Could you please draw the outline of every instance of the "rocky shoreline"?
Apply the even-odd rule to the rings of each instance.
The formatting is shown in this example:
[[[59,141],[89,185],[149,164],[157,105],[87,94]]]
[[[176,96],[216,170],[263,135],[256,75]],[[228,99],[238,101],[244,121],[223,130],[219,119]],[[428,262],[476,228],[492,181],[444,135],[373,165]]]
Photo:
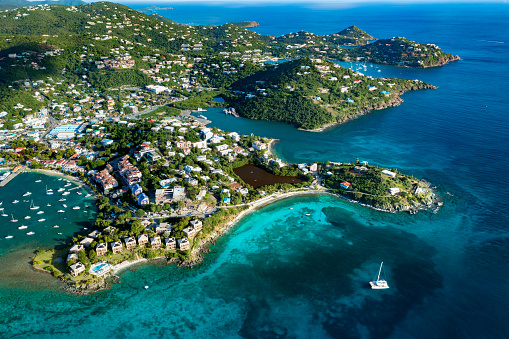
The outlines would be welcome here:
[[[445,65],[451,62],[463,60],[458,56],[460,55],[451,55],[447,58],[440,58],[437,63],[428,66],[420,65],[415,68],[424,68],[437,67]]]
[[[358,111],[349,116],[342,117],[334,122],[329,123],[320,128],[309,130],[310,129],[297,128],[300,130],[310,132],[322,132],[328,129],[345,123],[356,119],[373,111],[380,110],[401,105],[405,101],[399,96],[409,91],[424,89],[437,89],[438,87],[429,84],[421,83],[409,87],[404,90],[398,91],[394,97],[388,102],[384,102],[381,104],[375,105],[377,104],[370,105],[362,108]]]

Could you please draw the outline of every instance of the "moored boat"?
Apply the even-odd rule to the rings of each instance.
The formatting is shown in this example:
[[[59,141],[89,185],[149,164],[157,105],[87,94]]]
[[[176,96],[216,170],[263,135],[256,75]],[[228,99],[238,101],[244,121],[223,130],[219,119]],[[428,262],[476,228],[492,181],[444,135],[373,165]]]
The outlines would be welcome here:
[[[372,289],[388,289],[389,287],[386,280],[380,280],[380,274],[382,270],[383,265],[383,261],[380,266],[380,267],[376,281],[371,281],[370,284]]]
[[[18,229],[21,229],[19,230],[24,229],[25,229],[29,226],[21,225],[23,226],[19,226]]]
[[[32,235],[36,233],[31,231],[26,233],[28,235]]]
[[[8,235],[4,237],[6,238],[4,239],[10,239],[14,237],[12,235]]]
[[[29,192],[27,192],[23,194],[24,197],[27,196],[31,195],[33,193]]]
[[[40,222],[47,220],[43,218],[42,218],[37,220]]]

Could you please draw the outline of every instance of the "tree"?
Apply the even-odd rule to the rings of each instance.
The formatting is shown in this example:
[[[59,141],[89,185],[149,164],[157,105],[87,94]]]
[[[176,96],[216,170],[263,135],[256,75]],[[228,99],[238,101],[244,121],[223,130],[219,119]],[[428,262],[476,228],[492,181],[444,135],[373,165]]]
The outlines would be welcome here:
[[[142,217],[146,214],[145,210],[141,209],[138,209],[135,213],[136,216],[141,218]]]

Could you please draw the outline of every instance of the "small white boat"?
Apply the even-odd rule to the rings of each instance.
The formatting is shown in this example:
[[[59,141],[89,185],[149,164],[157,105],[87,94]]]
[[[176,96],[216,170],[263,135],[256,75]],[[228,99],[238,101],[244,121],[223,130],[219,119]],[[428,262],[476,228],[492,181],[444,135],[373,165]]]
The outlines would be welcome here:
[[[11,222],[18,222],[18,221],[16,218],[15,220],[12,214],[11,217],[12,217]]]
[[[61,192],[65,191],[65,188],[61,188],[57,190],[57,192]]]
[[[67,187],[71,185],[71,183],[67,183],[63,186],[66,187]]]
[[[82,192],[75,192],[79,195],[82,195]]]
[[[66,201],[66,199],[64,198],[57,200],[61,202]]]
[[[3,206],[1,209],[0,207],[0,211],[3,211],[4,210]]]
[[[4,237],[6,238],[4,239],[10,239],[14,237],[12,235],[8,235]]]
[[[311,214],[310,213],[306,213],[306,216],[310,216]]]
[[[51,189],[47,189],[47,185],[46,187],[46,194],[49,195],[53,195],[53,190]]]
[[[43,211],[38,211],[37,214],[43,214],[45,212]]]
[[[21,225],[23,226],[19,226],[18,229],[25,229],[29,226]]]
[[[65,211],[63,210],[59,210],[56,212],[61,213],[65,213]]]
[[[47,219],[41,218],[43,219],[38,219],[39,222],[45,221]]]
[[[143,287],[146,289],[149,289],[149,286],[147,285]]]
[[[7,217],[8,215],[4,213],[0,216]]]
[[[31,217],[30,216],[26,216],[26,217],[23,218],[25,219],[31,219]]]
[[[92,196],[92,194],[88,194],[84,197],[88,197]]]
[[[65,204],[62,205],[64,206],[62,207],[67,208],[67,205]]]
[[[51,192],[46,192],[46,195],[52,195],[55,193]]]
[[[34,232],[30,231],[32,232],[28,232],[25,234],[29,235],[32,235],[36,233]]]
[[[71,209],[78,210],[81,208],[79,206],[75,206]]]
[[[29,192],[27,192],[23,194],[24,197],[27,196],[31,195],[33,193]]]
[[[14,200],[12,203],[15,204],[20,202],[18,200]]]
[[[371,281],[370,284],[372,289],[388,289],[389,287],[386,280],[380,280],[380,274],[382,269],[383,263],[383,261],[380,266],[380,267],[376,281]]]
[[[61,194],[64,196],[70,194],[70,192],[65,192]]]
[[[42,181],[43,180],[38,179],[40,180],[37,180],[34,182],[38,183]]]
[[[30,208],[31,210],[35,210],[39,209],[39,206],[35,206],[33,203],[33,201],[32,199]]]
[[[57,233],[58,235],[62,235],[62,233]]]
[[[47,206],[48,207],[50,207],[52,205],[48,203]]]
[[[59,226],[58,225],[54,225],[53,228],[59,228]]]

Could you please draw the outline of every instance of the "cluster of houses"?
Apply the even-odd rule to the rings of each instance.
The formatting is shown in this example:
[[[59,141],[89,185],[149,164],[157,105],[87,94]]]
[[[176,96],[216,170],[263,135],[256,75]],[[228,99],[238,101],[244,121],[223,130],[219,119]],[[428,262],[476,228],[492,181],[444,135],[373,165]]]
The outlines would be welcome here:
[[[154,229],[158,235],[151,237],[147,234],[141,234],[136,237],[133,236],[109,243],[103,242],[96,245],[95,249],[97,256],[105,256],[110,249],[113,255],[121,253],[125,250],[131,251],[137,248],[142,248],[148,245],[153,249],[179,250],[182,251],[188,250],[192,247],[189,239],[193,239],[199,231],[203,229],[203,224],[201,220],[191,220],[188,227],[183,230],[185,237],[177,239],[173,237],[161,238],[161,234],[165,236],[171,234],[172,226],[166,223],[161,223]],[[78,260],[78,252],[86,250],[102,233],[98,231],[94,231],[79,243],[72,246],[69,251],[67,262],[74,260]],[[69,271],[72,276],[76,276],[85,271],[86,269],[85,265],[79,261],[69,266]]]

